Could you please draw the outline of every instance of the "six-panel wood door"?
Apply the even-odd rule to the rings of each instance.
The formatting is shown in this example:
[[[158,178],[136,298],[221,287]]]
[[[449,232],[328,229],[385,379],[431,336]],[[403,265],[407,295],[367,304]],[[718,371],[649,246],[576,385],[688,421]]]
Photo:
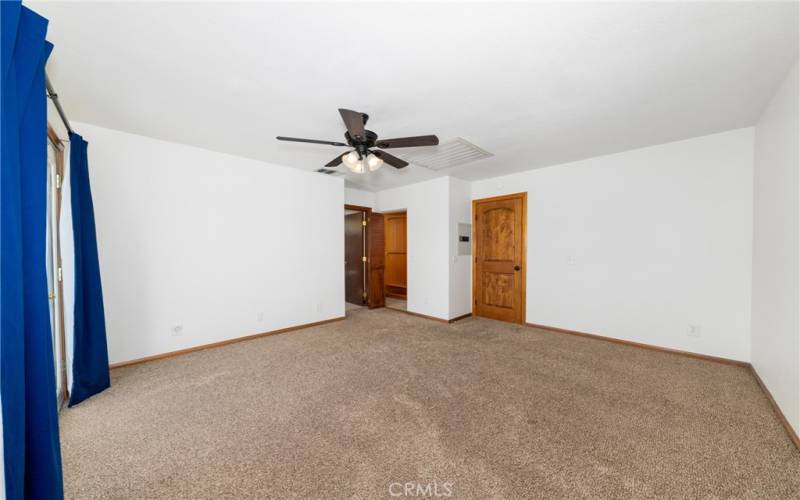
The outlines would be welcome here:
[[[385,295],[400,298],[406,298],[407,282],[407,266],[406,243],[407,221],[406,213],[384,214],[385,236]]]
[[[525,323],[525,288],[526,218],[527,204],[526,193],[512,195],[473,201],[473,215],[474,219],[473,234],[473,314],[505,321],[521,323]]]

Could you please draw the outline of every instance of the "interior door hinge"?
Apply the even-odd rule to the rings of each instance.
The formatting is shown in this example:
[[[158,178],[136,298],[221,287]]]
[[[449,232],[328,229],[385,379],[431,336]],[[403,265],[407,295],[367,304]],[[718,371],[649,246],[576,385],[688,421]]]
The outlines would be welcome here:
[[[57,189],[61,189],[61,184],[62,184],[61,180],[61,176],[60,174],[56,174],[56,187]]]
[[[367,262],[367,258],[366,256],[362,256],[362,262]]]
[[[367,226],[367,221],[365,220],[362,221],[362,226]]]
[[[60,266],[57,271],[58,279],[59,282],[62,282],[62,277],[63,279],[62,273],[62,269]]]

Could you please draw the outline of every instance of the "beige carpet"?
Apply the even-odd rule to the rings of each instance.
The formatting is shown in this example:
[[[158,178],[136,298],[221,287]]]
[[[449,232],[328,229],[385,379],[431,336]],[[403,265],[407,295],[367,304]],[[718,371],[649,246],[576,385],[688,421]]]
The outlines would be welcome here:
[[[407,309],[407,299],[400,299],[392,297],[385,297],[385,306],[388,308],[397,310],[406,311]]]
[[[62,414],[61,426],[66,495],[70,498],[391,498],[411,482],[413,493],[452,493],[452,498],[798,498],[800,494],[800,458],[752,376],[746,369],[476,318],[446,325],[394,311],[357,309],[344,321],[112,371],[113,388]]]

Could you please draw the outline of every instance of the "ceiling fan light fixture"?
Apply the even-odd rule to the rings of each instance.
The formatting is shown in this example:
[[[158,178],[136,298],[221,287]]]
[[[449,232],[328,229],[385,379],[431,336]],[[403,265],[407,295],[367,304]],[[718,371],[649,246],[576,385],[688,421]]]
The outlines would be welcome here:
[[[342,155],[342,161],[347,168],[354,173],[364,173],[364,162],[355,151],[351,151]]]
[[[352,152],[347,153],[342,156],[342,161],[347,168],[353,173],[362,174],[366,172],[365,165],[365,161],[359,157],[359,155],[354,151],[350,151]]]
[[[354,173],[358,174],[362,174],[365,173],[364,162],[360,160],[355,163],[356,164],[348,165],[347,165],[350,170]]]
[[[347,109],[340,108],[339,112],[347,130],[345,134],[346,143],[330,141],[281,136],[277,136],[276,140],[285,141],[318,144],[344,147],[348,146],[354,149],[326,163],[324,168],[332,168],[344,164],[351,172],[359,174],[378,170],[384,163],[396,169],[401,169],[408,166],[409,162],[382,150],[394,148],[416,148],[424,146],[434,146],[439,144],[438,137],[434,135],[414,136],[378,140],[378,134],[365,128],[366,123],[369,118],[367,114]],[[376,146],[381,149],[374,152],[370,149]]]
[[[367,164],[370,171],[375,171],[381,167],[383,163],[383,160],[371,153],[367,158]]]
[[[345,163],[349,162],[350,163],[354,163],[360,160],[359,156],[355,151],[351,151],[347,153],[342,157],[342,158]]]

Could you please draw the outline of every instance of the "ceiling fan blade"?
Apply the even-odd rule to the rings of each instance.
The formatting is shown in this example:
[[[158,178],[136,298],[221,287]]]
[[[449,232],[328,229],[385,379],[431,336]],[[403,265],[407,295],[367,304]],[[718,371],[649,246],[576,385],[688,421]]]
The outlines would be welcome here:
[[[363,114],[355,111],[339,108],[339,111],[350,135],[354,139],[359,142],[365,139],[364,121]]]
[[[325,163],[325,167],[335,167],[341,164],[343,160],[342,159],[342,155],[337,155],[336,157],[326,164]]]
[[[286,141],[318,144],[329,145],[334,146],[347,147],[347,144],[339,142],[327,141],[298,138],[279,136],[276,137],[277,140]]]
[[[409,163],[386,152],[378,150],[371,151],[376,156],[381,159],[386,163],[396,168],[401,169],[409,165]]]
[[[401,138],[383,139],[376,142],[376,147],[385,149],[406,147],[429,146],[434,146],[439,144],[439,138],[435,135],[426,135],[424,136],[407,137]]]

